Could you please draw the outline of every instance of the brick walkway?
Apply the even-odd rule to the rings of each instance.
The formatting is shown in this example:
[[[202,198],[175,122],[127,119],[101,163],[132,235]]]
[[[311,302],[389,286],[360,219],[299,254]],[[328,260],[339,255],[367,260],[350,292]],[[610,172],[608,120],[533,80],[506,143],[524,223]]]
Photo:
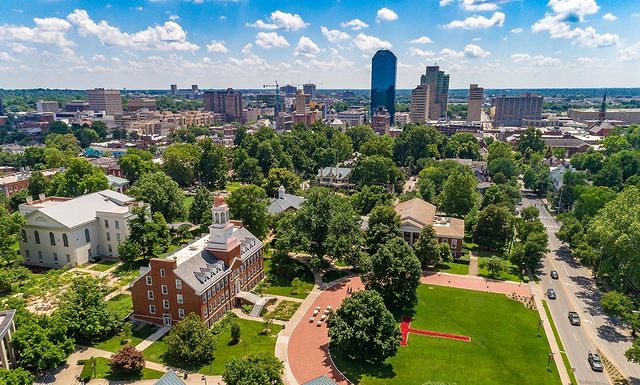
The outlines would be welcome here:
[[[354,277],[341,282],[322,292],[308,308],[293,331],[289,339],[287,349],[288,363],[297,383],[302,384],[314,378],[324,375],[328,376],[340,385],[348,385],[348,381],[335,367],[328,352],[328,337],[326,323],[322,323],[320,327],[316,326],[316,322],[308,322],[315,308],[320,305],[322,313],[329,305],[335,309],[339,307],[346,296],[346,292],[349,286],[355,291],[363,289],[363,285],[359,277]]]
[[[421,279],[421,283],[452,287],[480,291],[507,294],[515,293],[527,297],[531,295],[529,284],[506,281],[500,281],[488,279],[481,277],[467,275],[467,276],[443,273],[425,272]]]

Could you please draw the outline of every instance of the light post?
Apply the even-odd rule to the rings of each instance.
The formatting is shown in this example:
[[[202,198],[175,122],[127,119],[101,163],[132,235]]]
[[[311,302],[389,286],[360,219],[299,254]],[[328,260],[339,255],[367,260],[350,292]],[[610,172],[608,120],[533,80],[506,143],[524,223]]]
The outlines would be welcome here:
[[[550,364],[551,360],[554,355],[554,353],[552,352],[550,352],[548,358],[547,367],[547,371],[550,371]]]
[[[203,376],[201,378],[204,383],[204,385],[207,385],[207,380],[205,375],[201,375]]]
[[[543,320],[541,319],[539,319],[537,331],[537,336],[540,337],[540,329],[543,323]]]

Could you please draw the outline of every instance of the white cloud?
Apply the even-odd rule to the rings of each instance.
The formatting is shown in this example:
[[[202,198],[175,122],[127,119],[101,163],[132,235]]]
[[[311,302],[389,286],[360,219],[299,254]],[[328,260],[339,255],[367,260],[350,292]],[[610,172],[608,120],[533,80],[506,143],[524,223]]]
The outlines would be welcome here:
[[[312,57],[319,53],[320,49],[316,43],[312,41],[309,37],[305,36],[301,36],[294,50],[294,56],[300,56],[300,55],[308,57]]]
[[[8,44],[10,45],[9,46],[12,51],[16,53],[32,53],[36,51],[34,47],[29,47],[21,43],[13,42]]]
[[[390,42],[380,39],[374,36],[367,35],[363,33],[359,33],[354,39],[354,43],[357,48],[366,53],[372,53],[379,49],[389,49],[393,46]]]
[[[440,51],[440,55],[445,59],[459,59],[464,58],[465,54],[464,52],[456,51],[452,49],[448,48],[445,48]]]
[[[289,45],[288,41],[282,36],[277,34],[276,32],[259,32],[256,36],[255,43],[259,46],[265,49],[275,48],[288,47]]]
[[[490,55],[490,52],[483,49],[479,46],[474,44],[467,44],[464,49],[464,54],[466,57],[473,58],[482,58],[487,56]]]
[[[141,6],[136,7],[130,8],[130,9],[138,11],[142,11],[145,9]]]
[[[251,53],[252,51],[253,45],[251,43],[248,43],[242,48],[241,52],[243,55],[247,55]]]
[[[504,23],[505,19],[505,14],[501,12],[496,12],[489,18],[484,16],[476,15],[469,17],[463,20],[454,20],[444,26],[444,28],[455,29],[453,28],[472,29],[477,29],[494,27],[495,26],[502,27]]]
[[[432,41],[430,38],[425,36],[422,36],[420,37],[412,40],[408,43],[415,44],[425,44],[432,43]]]
[[[619,18],[611,13],[607,13],[602,16],[603,21],[604,20],[609,21],[614,21],[618,19]]]
[[[584,17],[598,12],[599,8],[595,0],[550,0],[547,5],[558,15],[560,16],[563,21],[570,20],[575,20],[584,21]]]
[[[454,3],[455,0],[440,0],[439,3],[440,7],[444,7],[449,5],[453,3]]]
[[[560,38],[564,39],[571,40],[574,45],[593,48],[600,47],[606,47],[616,45],[619,41],[619,35],[608,33],[600,34],[591,26],[584,28],[577,27],[572,29],[569,23],[562,21],[563,15],[553,15],[547,14],[544,18],[537,21],[532,26],[533,32],[548,32],[552,39],[556,39]]]
[[[85,10],[77,9],[67,16],[67,20],[75,26],[80,34],[84,36],[96,36],[104,46],[126,47],[143,50],[149,50],[153,49],[171,51],[187,51],[194,52],[199,49],[199,46],[187,40],[187,35],[180,25],[173,21],[168,21],[161,25],[150,26],[146,29],[133,33],[129,33],[121,32],[119,28],[110,25],[104,20],[97,23],[91,19]]]
[[[221,20],[222,21],[227,19],[227,17],[223,15],[222,14],[219,18],[219,20]]]
[[[247,23],[246,26],[269,30],[282,29],[289,31],[297,31],[310,25],[302,19],[300,15],[283,12],[278,9],[270,14],[267,22],[257,19],[255,23]]]
[[[617,59],[623,61],[627,61],[640,60],[640,40],[631,46],[621,49],[617,51]]]
[[[0,25],[0,41],[37,43],[46,44],[52,44],[61,47],[75,46],[75,43],[68,39],[66,35],[67,31],[71,28],[71,24],[63,19],[51,17],[49,18],[33,18],[34,27],[19,26],[7,24]]]
[[[330,42],[334,44],[339,42],[342,41],[349,39],[350,37],[348,34],[342,31],[338,30],[331,30],[324,26],[321,26],[321,31],[323,36]]]
[[[349,21],[340,23],[340,25],[344,28],[350,28],[353,30],[359,30],[370,27],[369,26],[369,25],[357,18],[356,18]]]
[[[398,16],[396,12],[388,8],[384,7],[377,11],[376,18],[376,22],[394,21],[398,19]]]
[[[556,66],[561,64],[561,60],[557,58],[548,57],[541,55],[532,56],[526,53],[519,53],[511,55],[512,61],[516,63],[521,63],[530,64],[536,66],[541,66],[545,67],[550,66]]]
[[[640,17],[640,12],[632,12],[630,16],[634,18],[636,18]]]
[[[169,18],[169,20],[174,21],[178,20],[181,18],[177,15],[170,15]]]
[[[524,29],[520,27],[512,29],[511,28],[510,32],[515,34],[519,34],[525,31],[524,30]]]
[[[410,47],[409,50],[409,55],[411,56],[424,57],[433,57],[434,55],[433,51],[419,49],[421,48]]]
[[[498,5],[488,0],[462,0],[460,3],[460,7],[466,11],[477,12],[490,11],[494,11],[498,9]]]
[[[0,62],[16,62],[17,60],[9,54],[5,52],[0,51]]]
[[[228,50],[225,45],[224,42],[220,41],[212,40],[211,43],[206,46],[208,52],[222,53],[226,53],[229,51]]]
[[[590,64],[595,64],[600,62],[601,61],[599,58],[585,57],[578,57],[576,60],[578,63],[583,65]]]

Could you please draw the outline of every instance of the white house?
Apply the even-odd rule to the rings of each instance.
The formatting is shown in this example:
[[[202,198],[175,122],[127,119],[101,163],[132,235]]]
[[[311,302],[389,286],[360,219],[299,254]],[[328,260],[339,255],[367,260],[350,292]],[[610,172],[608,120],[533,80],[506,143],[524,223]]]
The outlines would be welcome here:
[[[19,244],[21,253],[24,258],[24,264],[49,267],[77,266],[86,263],[94,256],[117,257],[118,244],[129,235],[128,221],[132,216],[131,209],[138,204],[133,198],[110,189],[73,198],[47,197],[43,195],[36,202],[29,199],[27,203],[19,205],[19,211],[26,217],[26,223],[23,227],[22,238]]]

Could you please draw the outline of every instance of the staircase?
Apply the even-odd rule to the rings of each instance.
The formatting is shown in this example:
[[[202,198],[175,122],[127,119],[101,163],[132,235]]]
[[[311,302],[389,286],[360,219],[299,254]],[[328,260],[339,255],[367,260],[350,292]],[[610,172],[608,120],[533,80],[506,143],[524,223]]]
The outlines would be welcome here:
[[[240,299],[253,305],[252,311],[250,312],[250,316],[255,317],[260,317],[261,310],[264,308],[271,298],[272,297],[262,297],[252,292],[240,291],[235,295]]]
[[[250,316],[255,317],[260,317],[262,310],[266,305],[271,298],[267,297],[261,297],[259,301],[255,304],[251,312],[250,311]]]

